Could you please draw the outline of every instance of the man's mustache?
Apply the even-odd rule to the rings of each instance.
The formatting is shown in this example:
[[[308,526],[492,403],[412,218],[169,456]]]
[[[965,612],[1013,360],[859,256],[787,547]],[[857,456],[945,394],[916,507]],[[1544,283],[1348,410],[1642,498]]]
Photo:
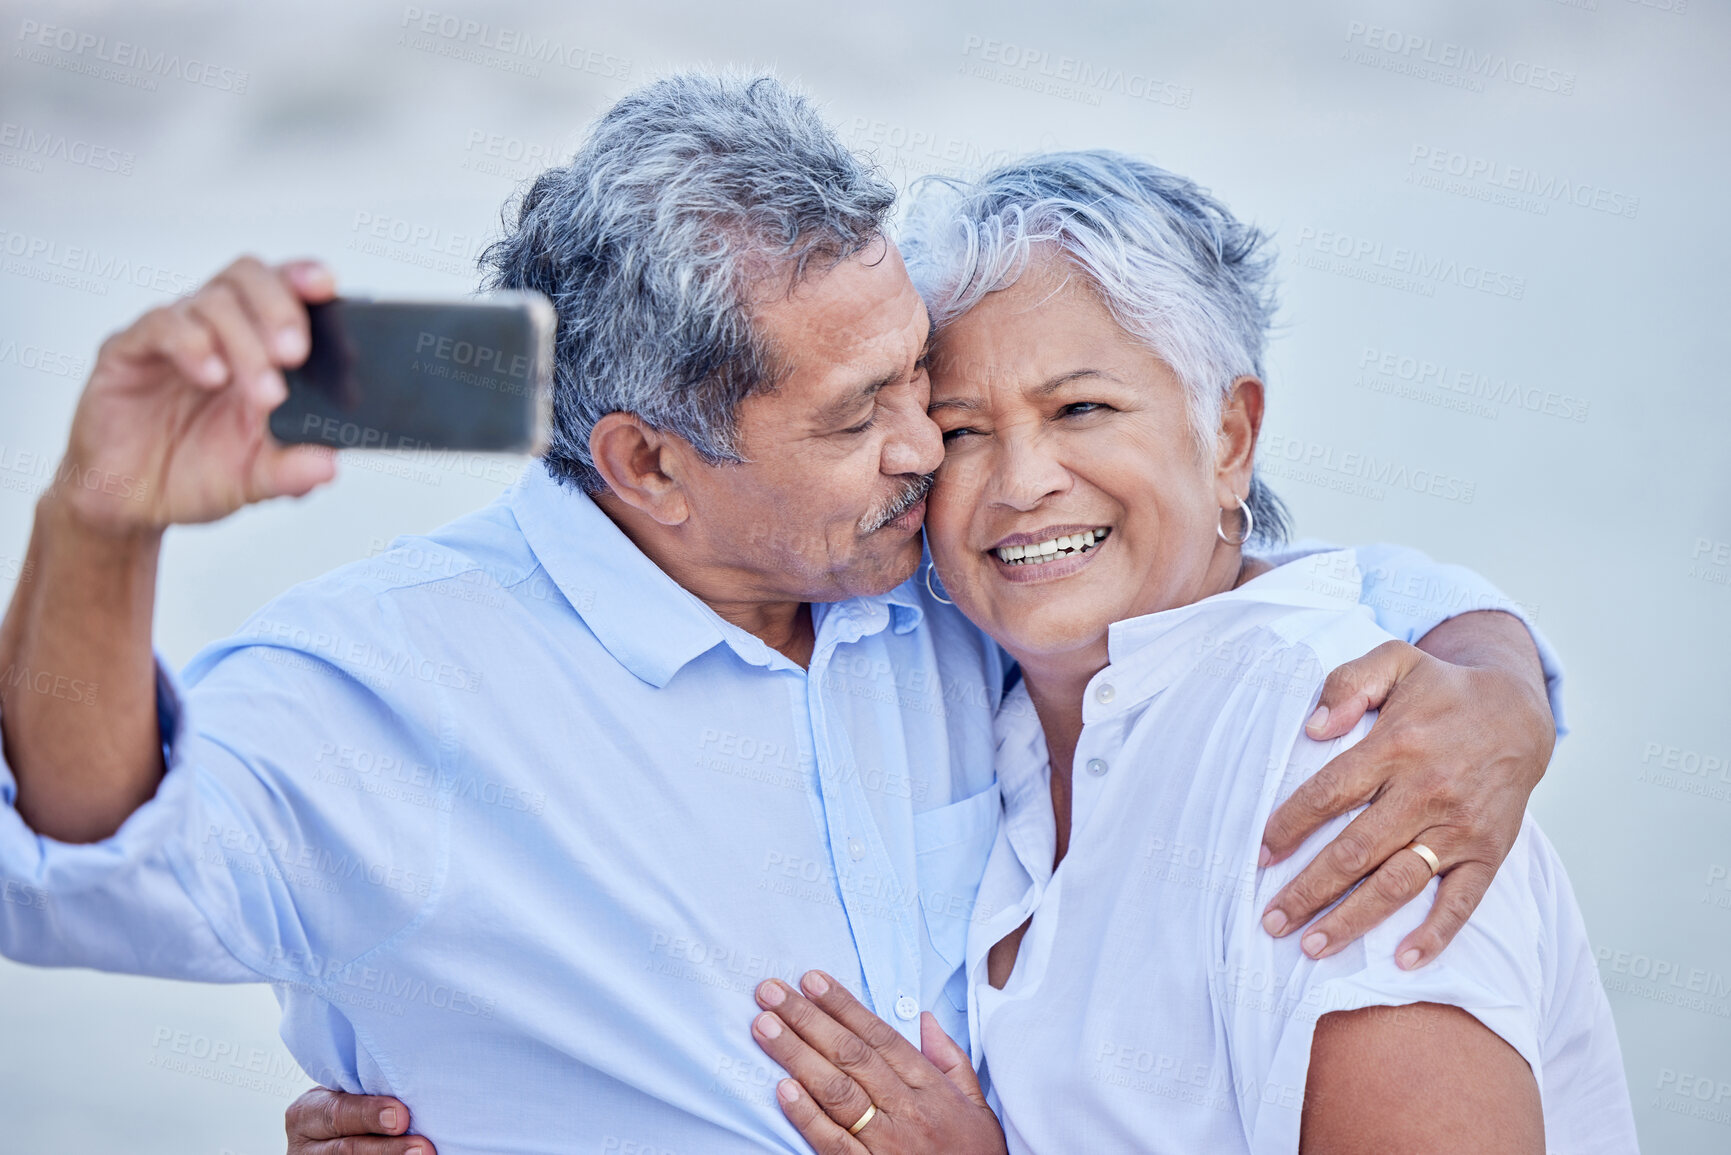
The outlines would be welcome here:
[[[861,524],[861,535],[873,534],[895,520],[919,503],[930,491],[934,478],[930,473],[911,480],[901,494],[882,511],[863,520]]]

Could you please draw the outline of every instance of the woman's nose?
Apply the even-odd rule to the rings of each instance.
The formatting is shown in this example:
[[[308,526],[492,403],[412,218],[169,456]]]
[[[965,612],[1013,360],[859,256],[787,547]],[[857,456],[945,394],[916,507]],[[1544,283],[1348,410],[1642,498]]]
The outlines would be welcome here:
[[[1002,438],[991,475],[988,499],[1020,511],[1032,510],[1047,500],[1066,491],[1072,482],[1070,472],[1057,458],[1050,443],[1036,435],[1015,435]]]

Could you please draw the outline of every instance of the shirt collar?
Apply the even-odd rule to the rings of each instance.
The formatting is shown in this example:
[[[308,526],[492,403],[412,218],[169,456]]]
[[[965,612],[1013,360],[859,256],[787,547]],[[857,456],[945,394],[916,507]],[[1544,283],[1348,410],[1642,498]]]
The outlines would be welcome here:
[[[640,679],[660,689],[687,663],[724,641],[758,663],[772,660],[767,648],[728,624],[645,555],[582,489],[555,480],[541,460],[526,469],[507,499],[528,544],[551,579],[611,655]],[[846,624],[842,641],[852,641],[890,625],[896,634],[906,634],[920,627],[924,615],[918,574],[885,594],[814,607],[814,628],[821,629],[839,612],[831,628]]]
[[[1237,660],[1238,654],[1227,641],[1249,613],[1268,623],[1286,616],[1281,610],[1322,610],[1369,613],[1360,603],[1362,578],[1353,550],[1308,555],[1280,566],[1235,588],[1183,606],[1114,623],[1109,628],[1108,649],[1109,664],[1090,681],[1084,705],[1084,723],[1102,720],[1147,699],[1199,662]]]
[[[921,600],[925,593],[921,587],[920,570],[900,586],[873,600],[880,600],[890,608],[892,631],[899,635],[906,634],[918,628],[923,621],[925,612]]]
[[[532,551],[550,578],[609,653],[639,679],[660,689],[686,664],[724,640],[718,616],[646,556],[580,488],[557,481],[540,460],[528,467],[506,499]]]

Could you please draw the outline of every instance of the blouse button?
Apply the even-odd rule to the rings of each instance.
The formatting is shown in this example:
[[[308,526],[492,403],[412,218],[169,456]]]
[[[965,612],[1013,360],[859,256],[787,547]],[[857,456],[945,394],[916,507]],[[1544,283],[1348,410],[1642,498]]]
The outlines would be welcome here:
[[[895,1002],[895,1010],[898,1017],[905,1021],[911,1021],[918,1016],[920,1008],[919,1004],[912,996],[903,995]]]
[[[1108,764],[1104,761],[1098,758],[1094,758],[1089,760],[1086,764],[1086,768],[1089,773],[1097,777],[1105,775],[1108,769]]]
[[[1095,691],[1095,696],[1098,702],[1105,704],[1112,702],[1115,697],[1115,689],[1111,683],[1105,683],[1098,686]]]

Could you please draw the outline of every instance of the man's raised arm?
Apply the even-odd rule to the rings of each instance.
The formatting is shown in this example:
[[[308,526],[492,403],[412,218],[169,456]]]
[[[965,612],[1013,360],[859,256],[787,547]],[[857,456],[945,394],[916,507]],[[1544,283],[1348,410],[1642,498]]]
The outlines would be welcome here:
[[[279,446],[267,431],[268,414],[286,396],[280,368],[304,361],[309,341],[305,304],[329,299],[335,290],[329,273],[316,263],[298,262],[272,268],[242,257],[187,299],[151,311],[104,343],[76,409],[66,454],[38,505],[25,565],[0,631],[0,739],[17,784],[16,808],[37,833],[72,843],[106,838],[154,792],[164,772],[151,627],[157,563],[163,533],[170,524],[214,521],[253,501],[305,493],[335,475],[334,458],[322,448]]]

